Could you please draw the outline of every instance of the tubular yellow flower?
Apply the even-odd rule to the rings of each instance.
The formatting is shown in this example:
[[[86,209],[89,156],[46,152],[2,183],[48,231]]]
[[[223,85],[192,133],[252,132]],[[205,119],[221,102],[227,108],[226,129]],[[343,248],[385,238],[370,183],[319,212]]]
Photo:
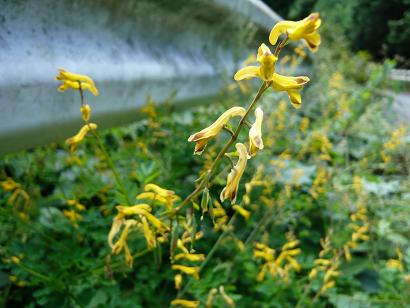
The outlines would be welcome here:
[[[63,69],[59,69],[59,75],[55,79],[63,82],[63,84],[59,86],[58,90],[60,91],[64,91],[68,89],[68,87],[70,87],[76,90],[78,90],[80,86],[79,83],[81,83],[81,88],[84,90],[88,90],[94,94],[96,96],[100,95],[99,94],[98,90],[95,85],[93,80],[89,77],[85,75],[82,75],[73,73],[66,71]]]
[[[235,304],[232,298],[227,295],[225,291],[223,286],[220,286],[219,289],[219,291],[222,297],[229,307],[233,308],[234,306],[235,308]]]
[[[127,258],[127,254],[130,255],[126,241],[128,236],[129,230],[131,227],[136,225],[136,221],[134,220],[127,220],[124,222],[125,226],[118,241],[115,243],[112,249],[112,252],[115,254],[119,254],[124,248],[125,250],[126,258],[128,264],[129,259],[129,255]],[[127,251],[128,249],[128,253]]]
[[[144,216],[157,228],[160,233],[164,233],[168,231],[169,231],[169,227],[167,226],[162,222],[154,216],[148,212],[152,209],[151,208],[148,204],[138,204],[140,205],[129,206],[131,207],[125,206],[118,206],[116,207],[119,213],[125,216],[132,215],[140,215]]]
[[[150,200],[157,201],[160,203],[165,204],[168,202],[168,199],[160,195],[155,193],[156,192],[143,192],[136,196],[136,199],[139,200],[146,199]]]
[[[4,181],[0,182],[1,187],[7,192],[10,191],[12,191],[16,189],[21,187],[21,185],[13,180],[13,179],[9,177]]]
[[[199,301],[194,301],[182,299],[174,299],[171,303],[172,306],[180,306],[188,308],[197,308],[199,304]]]
[[[153,184],[151,183],[144,186],[144,190],[147,191],[152,191],[159,195],[163,197],[170,197],[175,196],[175,192],[173,191],[162,188],[155,184]]]
[[[112,250],[114,247],[113,239],[120,230],[122,225],[124,222],[124,217],[122,214],[118,214],[120,215],[115,216],[110,230],[108,236],[107,240],[110,247]]]
[[[87,104],[85,104],[80,107],[81,114],[82,112],[82,117],[85,122],[88,122],[91,116],[91,107]]]
[[[249,152],[251,156],[255,156],[258,150],[263,150],[264,146],[262,138],[262,129],[261,131],[263,117],[263,113],[262,109],[258,107],[255,111],[255,121],[249,131],[249,141],[250,145]]]
[[[139,205],[129,206],[120,206],[122,205],[116,206],[116,208],[120,214],[125,215],[127,215],[125,216],[137,214],[141,215],[145,215],[146,213],[151,211],[151,206],[147,204],[137,204]]]
[[[188,139],[189,142],[196,142],[194,153],[200,155],[204,150],[209,140],[217,136],[230,119],[230,118],[238,116],[243,117],[247,111],[241,107],[232,107],[223,113],[213,124],[206,128],[190,136]]]
[[[181,265],[172,265],[172,269],[174,270],[178,270],[188,275],[193,276],[194,279],[199,280],[199,267],[192,267]]]
[[[175,275],[174,279],[175,283],[175,287],[178,291],[180,288],[183,280],[183,276],[181,274],[176,274],[178,275]]]
[[[199,261],[203,261],[205,258],[204,254],[198,254],[184,253],[180,253],[176,255],[175,255],[174,259],[176,260],[185,259],[189,261],[194,261],[192,262]]]
[[[251,214],[250,212],[239,205],[234,205],[232,208],[236,211],[247,220],[248,220]]]
[[[239,70],[234,76],[234,79],[237,81],[241,80],[255,77],[260,78],[265,81],[270,81],[273,79],[275,68],[275,64],[278,58],[272,54],[269,48],[265,44],[261,44],[258,50],[257,61],[262,65],[258,66],[248,66]]]
[[[277,91],[285,91],[288,95],[292,105],[296,109],[300,109],[302,102],[300,91],[304,85],[308,83],[310,79],[306,76],[291,77],[280,75],[275,73],[273,78],[271,87]]]
[[[229,197],[231,204],[234,204],[236,200],[239,183],[246,166],[248,158],[248,154],[245,145],[241,143],[237,143],[236,146],[237,152],[238,150],[239,158],[237,164],[233,167],[227,177],[227,182],[226,187],[221,191],[220,198],[222,202]]]
[[[151,249],[156,247],[156,238],[154,234],[151,230],[150,228],[147,220],[146,217],[142,217],[141,219],[142,223],[143,232],[147,243],[148,249]]]
[[[278,39],[281,34],[286,34],[290,40],[296,41],[302,39],[306,42],[307,46],[314,52],[317,51],[319,46],[321,42],[321,38],[316,30],[321,26],[321,21],[319,13],[312,13],[307,17],[302,20],[296,22],[294,21],[281,21],[276,24],[273,28],[270,33],[269,40],[272,45],[276,44]]]
[[[90,130],[94,130],[97,129],[97,124],[93,123],[89,123],[89,124],[84,125],[76,135],[72,137],[67,139],[66,142],[69,145],[70,151],[74,152],[77,146],[85,137]]]

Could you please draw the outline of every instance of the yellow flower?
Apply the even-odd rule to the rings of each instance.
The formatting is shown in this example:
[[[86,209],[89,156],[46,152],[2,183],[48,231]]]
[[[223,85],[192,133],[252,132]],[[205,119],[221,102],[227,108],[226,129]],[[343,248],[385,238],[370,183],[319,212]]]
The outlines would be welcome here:
[[[199,267],[192,267],[181,265],[172,265],[172,269],[174,270],[178,270],[188,275],[193,276],[194,279],[199,280]]]
[[[85,104],[80,107],[81,114],[82,112],[82,117],[85,122],[88,122],[91,116],[91,107],[87,104]]]
[[[148,249],[152,249],[152,248],[156,247],[156,238],[154,234],[151,230],[150,228],[147,220],[146,217],[142,217],[141,219],[144,236],[147,242]]]
[[[235,304],[232,298],[227,295],[225,291],[223,286],[220,286],[219,289],[219,291],[222,297],[229,307],[235,307]]]
[[[296,109],[300,109],[302,102],[300,91],[304,85],[308,83],[310,79],[306,76],[301,76],[293,77],[283,76],[275,73],[275,75],[271,86],[274,90],[279,91],[285,91],[288,95],[292,105]]]
[[[172,306],[180,306],[188,308],[194,308],[198,307],[199,303],[199,301],[194,301],[182,299],[174,299],[171,303]]]
[[[319,46],[321,42],[321,38],[316,30],[321,26],[321,21],[319,13],[312,13],[307,17],[302,20],[296,22],[292,21],[281,21],[276,24],[271,31],[269,38],[270,44],[275,45],[278,39],[281,34],[286,34],[290,40],[296,41],[302,39],[306,42],[308,47],[313,51],[317,51]]]
[[[195,262],[196,261],[203,261],[205,258],[204,254],[198,254],[184,253],[180,253],[176,255],[175,256],[174,260],[186,259],[186,260]]]
[[[183,278],[181,274],[176,274],[178,275],[175,275],[174,279],[175,283],[175,287],[178,291],[180,289],[182,282]]]
[[[239,205],[234,205],[232,208],[236,211],[247,220],[248,220],[251,214],[250,212]]]
[[[159,195],[163,197],[170,197],[175,196],[175,192],[173,191],[162,188],[155,184],[150,183],[150,184],[145,185],[144,188],[145,191],[152,191]]]
[[[295,108],[300,108],[302,102],[300,93],[299,92],[310,79],[306,76],[288,77],[275,73],[275,63],[277,59],[270,51],[268,47],[263,43],[258,50],[258,60],[261,64],[261,66],[249,66],[241,69],[234,75],[234,79],[238,81],[240,80],[257,77],[265,81],[269,81],[273,89],[277,91],[283,91],[287,92],[292,104]]]
[[[21,187],[21,185],[13,180],[13,179],[9,177],[4,181],[0,182],[1,187],[7,192],[10,191],[12,191],[16,189]]]
[[[251,156],[255,156],[258,150],[262,150],[264,147],[264,143],[263,145],[261,126],[262,128],[263,113],[262,109],[258,107],[255,111],[255,121],[249,131],[249,139],[250,147],[249,152]]]
[[[114,245],[113,240],[116,234],[120,231],[121,227],[124,222],[124,216],[121,214],[120,214],[115,217],[114,217],[112,225],[107,238],[108,243],[111,249],[115,248],[114,247]]]
[[[89,124],[84,125],[77,134],[72,137],[67,139],[66,142],[69,145],[70,151],[74,152],[77,146],[85,137],[90,130],[96,130],[97,128],[97,124],[93,123],[89,123]]]
[[[168,231],[169,231],[169,227],[167,226],[153,215],[148,212],[152,209],[149,205],[145,204],[138,204],[140,205],[129,206],[131,207],[123,206],[117,206],[117,210],[123,215],[140,215],[144,216],[157,228],[160,233],[164,233]]]
[[[256,77],[260,78],[265,81],[272,81],[274,76],[275,64],[278,58],[272,54],[270,50],[265,44],[261,44],[258,50],[257,60],[260,64],[260,66],[248,66],[239,70],[234,76],[234,79],[237,81],[244,79]]]
[[[247,111],[241,107],[233,107],[223,113],[213,124],[206,128],[190,136],[188,139],[189,142],[196,142],[194,153],[200,155],[204,150],[209,140],[217,136],[230,119],[230,118],[238,116],[243,117]]]
[[[127,216],[128,215],[135,215],[133,214],[145,215],[147,211],[148,212],[151,212],[151,206],[147,204],[137,204],[139,205],[129,206],[122,206],[120,205],[116,207],[119,213],[120,213]]]
[[[62,81],[64,83],[59,86],[58,90],[63,92],[64,91],[68,89],[69,87],[73,89],[78,90],[80,87],[80,82],[81,84],[81,88],[84,90],[88,90],[94,94],[96,96],[100,95],[99,94],[98,90],[95,85],[93,80],[89,77],[85,75],[82,75],[73,73],[66,71],[63,69],[59,69],[59,74],[56,78],[56,80]]]
[[[247,163],[248,155],[245,145],[241,143],[237,143],[236,146],[237,152],[238,150],[239,158],[237,164],[233,167],[227,177],[227,182],[226,187],[221,191],[220,198],[222,202],[226,199],[230,198],[232,204],[234,204],[236,200],[239,183],[242,175],[245,169]]]
[[[21,261],[19,257],[17,256],[12,256],[11,259],[12,262],[17,265],[20,264]]]

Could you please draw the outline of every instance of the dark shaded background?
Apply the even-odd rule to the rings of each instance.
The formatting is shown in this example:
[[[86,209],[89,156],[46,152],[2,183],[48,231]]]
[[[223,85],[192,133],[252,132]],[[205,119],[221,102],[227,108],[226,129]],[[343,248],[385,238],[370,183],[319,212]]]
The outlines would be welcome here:
[[[319,11],[323,16],[328,29],[334,28],[335,31],[339,31],[341,35],[341,39],[346,39],[353,51],[365,50],[369,52],[375,60],[381,60],[387,58],[395,58],[399,67],[403,67],[410,68],[410,0],[263,0],[272,8],[283,17],[288,19],[295,20],[301,19],[313,11]]]

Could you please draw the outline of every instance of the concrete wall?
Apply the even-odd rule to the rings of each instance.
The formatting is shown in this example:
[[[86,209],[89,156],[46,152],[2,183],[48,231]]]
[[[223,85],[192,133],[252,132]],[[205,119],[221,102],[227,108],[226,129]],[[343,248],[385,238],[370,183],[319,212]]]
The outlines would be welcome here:
[[[75,133],[80,126],[79,95],[77,91],[57,92],[58,82],[54,80],[58,68],[89,75],[94,79],[100,91],[99,98],[86,93],[86,100],[93,108],[93,118],[102,128],[126,123],[139,118],[138,108],[144,104],[146,95],[151,95],[155,101],[161,102],[176,91],[175,103],[205,101],[218,93],[225,80],[231,77],[239,59],[247,52],[250,45],[258,44],[262,33],[265,37],[268,31],[280,18],[258,0],[92,0],[0,0],[0,154],[61,140]]]

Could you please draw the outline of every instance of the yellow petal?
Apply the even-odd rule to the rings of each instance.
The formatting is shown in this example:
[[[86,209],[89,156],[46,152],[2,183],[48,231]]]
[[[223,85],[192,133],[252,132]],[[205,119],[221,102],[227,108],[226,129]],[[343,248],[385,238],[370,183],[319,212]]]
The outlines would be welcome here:
[[[249,139],[250,147],[249,152],[250,156],[255,156],[257,151],[263,149],[264,147],[264,143],[263,145],[261,126],[262,128],[263,113],[262,109],[258,107],[255,111],[255,117],[256,119],[249,131]]]
[[[89,123],[89,124],[84,125],[76,135],[72,137],[67,139],[66,142],[70,147],[70,151],[74,151],[76,147],[84,138],[90,130],[94,130],[97,129],[97,124],[93,123]]]
[[[260,77],[260,68],[256,66],[248,66],[246,67],[241,69],[234,75],[234,79],[237,81],[244,80],[242,79],[247,79],[256,77]]]
[[[188,139],[189,142],[196,142],[196,145],[194,154],[201,154],[206,146],[207,142],[212,138],[218,135],[223,128],[229,121],[233,117],[239,116],[242,117],[245,115],[246,111],[243,107],[232,107],[223,113],[213,124],[206,128],[190,136]]]
[[[285,76],[278,74],[275,73],[273,79],[272,88],[278,91],[284,91],[298,89],[302,88],[304,85],[308,83],[310,79],[306,76],[296,76],[298,77]]]
[[[237,152],[238,150],[239,158],[237,164],[233,167],[227,177],[227,183],[225,187],[220,194],[220,198],[222,202],[229,197],[231,204],[234,204],[236,200],[239,182],[245,169],[247,163],[248,155],[246,147],[241,143],[237,143],[236,146]]]
[[[264,57],[265,56],[270,55],[272,54],[269,48],[265,43],[261,44],[259,48],[258,47],[257,61],[260,62]]]
[[[275,25],[272,29],[269,36],[269,42],[273,45],[275,45],[277,42],[280,35],[286,33],[289,29],[293,29],[296,25],[296,22],[290,21],[281,21],[276,24]]]
[[[155,184],[150,183],[150,184],[145,185],[144,188],[145,191],[152,191],[163,197],[171,197],[175,195],[175,192],[173,191],[162,188]]]
[[[313,33],[306,35],[305,38],[306,45],[308,46],[311,51],[315,52],[318,50],[319,46],[321,43],[321,36],[317,32],[313,32]]]
[[[302,103],[301,94],[297,91],[288,91],[288,95],[290,99],[292,105],[295,109],[299,109],[300,108]]]
[[[151,210],[151,206],[147,204],[137,204],[139,205],[129,206],[116,206],[116,208],[118,211],[120,213],[124,215],[134,215],[136,214],[145,215],[146,212],[150,212]]]
[[[198,301],[194,301],[182,299],[176,299],[171,302],[172,307],[173,306],[180,306],[188,308],[196,308],[198,307],[200,302]]]
[[[192,267],[180,265],[172,265],[171,269],[172,268],[174,270],[178,270],[188,275],[193,276],[194,279],[199,280],[199,267]]]

